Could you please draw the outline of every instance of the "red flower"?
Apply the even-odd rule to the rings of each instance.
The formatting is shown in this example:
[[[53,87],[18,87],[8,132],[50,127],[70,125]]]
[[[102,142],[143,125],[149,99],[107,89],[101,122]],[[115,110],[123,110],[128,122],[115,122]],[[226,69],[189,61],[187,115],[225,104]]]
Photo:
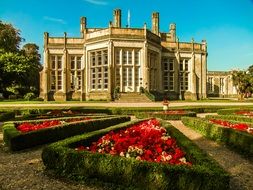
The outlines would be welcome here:
[[[215,124],[216,124],[226,127],[241,131],[247,132],[253,134],[253,131],[251,126],[245,123],[232,123],[228,121],[216,119],[210,119],[209,121]]]
[[[235,112],[235,114],[240,115],[248,116],[249,117],[253,117],[253,111],[237,111],[239,112]]]
[[[86,120],[88,120],[91,118],[70,118],[72,119],[68,119],[64,121],[56,120],[45,121],[40,123],[30,123],[26,122],[21,124],[17,126],[17,129],[22,132],[27,132],[41,129],[45,128],[52,127],[59,125],[65,122],[74,122]]]
[[[138,160],[142,160],[156,162],[164,162],[174,164],[184,164],[191,165],[184,157],[184,153],[176,144],[176,140],[170,137],[167,133],[166,129],[160,126],[159,121],[154,119],[148,121],[142,122],[129,128],[125,130],[122,130],[116,133],[112,131],[100,138],[97,142],[93,142],[90,147],[82,148],[76,150],[89,150],[92,152],[106,153],[114,155],[118,155],[123,156],[129,158],[134,158]]]

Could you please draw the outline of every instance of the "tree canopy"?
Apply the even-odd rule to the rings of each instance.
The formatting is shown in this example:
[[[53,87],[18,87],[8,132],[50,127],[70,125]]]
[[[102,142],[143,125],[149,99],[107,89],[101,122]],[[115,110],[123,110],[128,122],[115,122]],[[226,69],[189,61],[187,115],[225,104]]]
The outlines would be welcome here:
[[[20,30],[16,29],[10,24],[3,23],[0,19],[0,47],[1,51],[8,52],[18,52],[20,44],[24,39],[20,37]]]
[[[40,61],[39,47],[35,44],[31,43],[25,44],[21,49],[19,48],[20,44],[24,39],[20,37],[20,30],[16,29],[10,24],[5,24],[0,20],[0,93],[3,93],[5,97],[12,94],[19,96],[23,96],[27,93],[32,92],[38,95],[39,91],[39,73],[42,68]]]
[[[241,101],[245,96],[246,98],[247,94],[252,94],[253,92],[253,65],[251,65],[246,71],[236,70],[232,71],[232,77],[233,83],[237,90],[239,97],[238,97]]]

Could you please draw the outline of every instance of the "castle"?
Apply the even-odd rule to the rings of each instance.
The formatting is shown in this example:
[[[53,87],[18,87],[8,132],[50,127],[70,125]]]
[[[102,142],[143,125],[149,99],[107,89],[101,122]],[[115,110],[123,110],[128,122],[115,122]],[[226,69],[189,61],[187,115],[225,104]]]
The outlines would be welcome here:
[[[41,91],[40,96],[45,100],[57,100],[64,101],[73,99],[80,100],[91,100],[101,99],[112,100],[115,89],[118,89],[120,93],[139,93],[143,88],[146,92],[165,94],[171,99],[188,99],[195,100],[207,97],[207,44],[205,40],[200,43],[196,43],[193,39],[189,42],[180,42],[176,34],[176,23],[169,24],[169,32],[161,32],[159,26],[159,13],[156,12],[152,13],[152,27],[150,31],[145,25],[141,28],[136,28],[122,27],[121,20],[121,9],[115,9],[113,15],[114,21],[109,23],[108,28],[87,28],[87,21],[85,17],[81,17],[80,22],[80,28],[81,36],[74,38],[67,37],[66,33],[61,37],[50,37],[46,31],[44,34],[44,67],[41,73]]]

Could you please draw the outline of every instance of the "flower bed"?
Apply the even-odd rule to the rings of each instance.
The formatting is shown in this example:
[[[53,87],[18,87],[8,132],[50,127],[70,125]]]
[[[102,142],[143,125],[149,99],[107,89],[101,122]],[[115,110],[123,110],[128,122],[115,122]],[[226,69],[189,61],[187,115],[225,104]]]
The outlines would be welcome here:
[[[253,119],[253,111],[238,111],[234,113],[237,115],[241,115],[249,117],[252,117]]]
[[[138,113],[137,112],[136,117],[141,118],[145,118],[154,117],[166,120],[180,120],[182,116],[196,117],[196,113],[194,112],[187,111],[183,110],[168,110],[170,111],[165,111],[161,112],[163,111],[151,112],[144,112]]]
[[[229,175],[213,160],[205,154],[193,143],[180,132],[165,121],[161,123],[162,128],[157,126],[149,127],[145,130],[138,129],[139,124],[145,120],[124,123],[101,130],[88,133],[63,140],[63,141],[52,144],[43,149],[42,156],[43,162],[47,168],[55,170],[57,174],[77,180],[95,178],[102,181],[111,182],[122,185],[126,189],[136,188],[141,189],[227,189],[229,186]],[[184,155],[187,162],[174,159],[169,156],[161,157],[160,162],[158,154],[162,154],[160,148],[155,145],[159,145],[158,141],[162,142],[166,142],[163,148],[172,144],[175,149],[170,149],[169,153],[175,153],[173,157],[180,157]],[[127,152],[123,151],[125,144],[124,142],[137,144],[139,146],[133,146],[126,148]],[[119,139],[114,144],[114,150],[106,148],[116,139]],[[98,145],[102,151],[109,151],[111,154],[96,152]],[[151,130],[152,141],[145,132]],[[141,136],[139,140],[135,139],[140,135],[136,135],[141,131]],[[145,143],[150,146],[148,149],[143,148]],[[120,152],[121,156],[114,155],[115,151]],[[174,145],[174,141],[171,139],[176,139],[178,147]],[[96,143],[92,144],[92,142],[102,141],[100,145]],[[180,146],[180,151],[174,151]],[[88,146],[91,151],[86,151]],[[171,163],[170,160],[177,160]],[[124,140],[124,135],[128,135]],[[138,142],[142,144],[140,148]],[[108,143],[107,137],[110,139]],[[141,154],[138,158],[137,154]],[[156,137],[160,135],[161,138]],[[187,153],[185,155],[181,152]]]
[[[27,132],[22,132],[17,129],[16,126],[24,122],[8,122],[4,123],[3,128],[3,138],[5,143],[9,148],[11,150],[21,150],[27,148],[60,140],[69,137],[96,130],[110,126],[116,124],[130,120],[130,117],[123,116],[119,117],[108,117],[98,118],[94,117],[93,119],[89,120],[80,121],[61,124],[53,127],[44,128],[39,130],[35,130]],[[35,122],[33,121],[25,121],[28,122]],[[68,117],[64,119],[69,119]]]
[[[216,112],[220,115],[241,115],[248,116],[252,117],[253,112],[253,108],[251,107],[249,108],[237,108],[225,109],[221,109]]]
[[[244,123],[236,123],[224,120],[216,119],[210,119],[209,121],[212,123],[220,125],[226,127],[241,131],[251,133],[249,134],[253,134],[253,127],[251,125]]]
[[[219,142],[225,143],[228,147],[233,149],[238,152],[241,153],[245,154],[247,156],[252,157],[253,155],[253,135],[252,135],[248,133],[236,130],[230,128],[226,128],[216,124],[211,123],[208,119],[199,118],[187,117],[182,117],[182,121],[186,126],[191,128],[199,132],[208,138],[216,141]]]
[[[112,131],[100,138],[97,142],[93,142],[92,145],[87,147],[81,146],[78,147],[77,150],[88,150],[92,152],[106,153],[113,155],[117,155],[128,158],[134,158],[138,160],[142,160],[154,162],[160,162],[172,164],[186,164],[191,165],[191,163],[186,161],[185,157],[185,153],[177,146],[175,139],[170,137],[165,128],[161,127],[159,121],[155,119],[151,119],[153,120],[144,121],[127,129],[120,131],[116,133]]]
[[[82,117],[84,118],[70,118],[63,120],[49,120],[41,122],[31,123],[33,122],[25,122],[20,124],[19,123],[17,127],[16,125],[17,130],[21,131],[22,132],[28,132],[41,129],[52,127],[67,123],[74,122],[90,120],[92,118],[86,117]],[[93,119],[95,119],[94,117]]]
[[[24,110],[18,111],[19,115],[17,116],[15,120],[28,120],[45,119],[54,118],[65,117],[84,116],[98,116],[98,115],[102,116],[106,116],[106,114],[104,113],[100,113],[100,114],[92,112],[94,111],[94,110],[89,113],[88,110],[80,109],[81,110],[65,109],[54,110],[42,109],[37,109],[35,110]]]
[[[219,119],[231,121],[235,121],[246,122],[252,124],[253,124],[253,118],[241,116],[242,115],[206,115],[205,118],[208,119]]]

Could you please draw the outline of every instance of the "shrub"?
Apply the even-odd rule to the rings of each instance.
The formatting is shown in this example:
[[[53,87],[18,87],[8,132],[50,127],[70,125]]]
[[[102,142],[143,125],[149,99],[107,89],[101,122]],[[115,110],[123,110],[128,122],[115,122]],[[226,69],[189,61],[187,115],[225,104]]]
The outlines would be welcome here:
[[[164,112],[143,112],[137,113],[134,115],[138,118],[141,118],[154,117],[166,120],[180,120],[182,116],[196,117],[196,113],[195,112],[183,111],[183,112],[175,114],[167,114]],[[175,109],[174,111],[176,112]]]
[[[225,128],[219,125],[214,124],[210,123],[207,119],[187,117],[182,117],[182,121],[186,126],[191,128],[199,132],[206,137],[212,140],[219,142],[225,143],[228,147],[233,149],[238,152],[241,153],[245,154],[247,156],[252,157],[253,155],[253,135],[243,132],[229,128]]]
[[[32,99],[36,98],[35,94],[32,92],[28,92],[30,93],[26,93],[23,98],[28,101],[32,100]]]
[[[247,108],[243,107],[245,108],[236,108],[222,109],[221,109],[216,112],[220,115],[232,115],[236,113],[236,112],[243,111],[253,111],[253,108],[251,107],[245,107]]]
[[[104,128],[120,123],[131,120],[130,118],[125,116],[115,117],[97,119],[64,124],[49,128],[46,128],[38,130],[25,133],[22,133],[16,129],[16,124],[23,122],[8,122],[4,123],[3,128],[3,136],[5,144],[9,147],[9,149],[14,151],[23,149],[56,141],[69,137],[96,130]]]
[[[206,117],[204,118],[209,119],[213,119],[211,118],[216,119],[230,120],[235,121],[246,122],[253,123],[253,117],[247,117],[239,115],[206,115]]]
[[[164,122],[162,124],[172,136],[176,138],[181,147],[186,153],[187,159],[193,163],[193,167],[188,167],[180,165],[176,165],[162,164],[143,161],[139,161],[134,159],[128,159],[123,157],[97,153],[93,153],[86,151],[77,151],[73,148],[82,145],[88,146],[92,142],[97,140],[102,136],[110,131],[124,129],[141,121],[136,121],[134,122],[129,122],[117,125],[104,129],[66,139],[62,141],[52,144],[43,149],[42,156],[43,162],[47,168],[55,170],[58,174],[75,179],[96,178],[103,181],[120,184],[129,189],[133,188],[146,189],[227,189],[229,186],[229,176],[218,164],[199,149],[199,148],[176,129],[169,124]]]
[[[15,112],[13,111],[7,111],[5,112],[0,112],[0,122],[3,121],[12,120],[10,119],[15,119]]]

